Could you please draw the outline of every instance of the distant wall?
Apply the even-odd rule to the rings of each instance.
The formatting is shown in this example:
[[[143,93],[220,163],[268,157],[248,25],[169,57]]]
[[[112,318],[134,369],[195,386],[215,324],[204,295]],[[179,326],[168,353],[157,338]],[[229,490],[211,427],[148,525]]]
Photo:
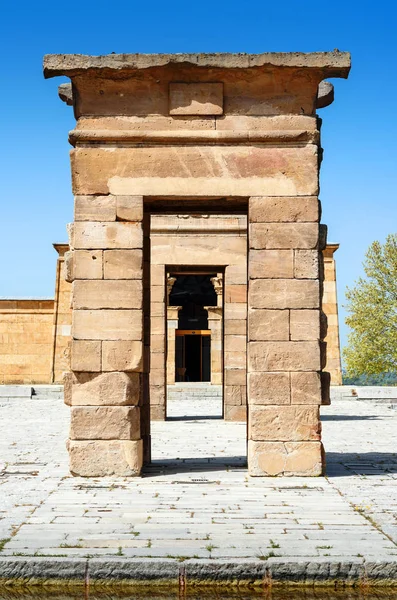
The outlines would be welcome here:
[[[324,266],[323,303],[322,308],[327,317],[328,323],[328,328],[325,340],[327,344],[327,354],[325,370],[331,374],[331,385],[342,385],[342,379],[341,361],[340,346],[338,308],[336,278],[336,267],[334,254],[339,247],[339,244],[328,244],[323,252]]]
[[[69,370],[71,315],[70,299],[71,285],[65,281],[63,271],[64,255],[70,246],[66,244],[54,244],[54,248],[58,253],[56,268],[55,299],[0,299],[0,384],[38,384],[63,383],[63,373]]]
[[[69,249],[69,244],[53,244],[58,253],[58,257],[56,269],[55,296],[53,327],[53,339],[54,341],[52,354],[50,383],[62,383],[64,373],[70,370],[70,355],[72,315],[70,297],[71,299],[71,284],[65,280],[64,271],[64,255]]]
[[[16,300],[9,299],[0,301],[0,384],[49,383],[50,378],[53,337],[54,300]]]

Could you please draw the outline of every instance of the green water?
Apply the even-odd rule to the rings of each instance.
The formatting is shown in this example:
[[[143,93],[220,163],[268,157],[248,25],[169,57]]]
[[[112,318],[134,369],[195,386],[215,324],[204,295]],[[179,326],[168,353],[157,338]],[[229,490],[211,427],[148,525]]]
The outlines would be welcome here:
[[[196,590],[181,592],[176,591],[172,592],[147,591],[135,593],[132,591],[107,589],[99,591],[97,590],[89,592],[83,589],[79,592],[75,591],[68,593],[52,592],[43,588],[33,588],[29,590],[0,589],[0,600],[140,600],[261,600],[389,600],[397,600],[397,589],[380,590],[350,589],[334,591],[322,587],[306,589],[287,588],[249,591],[240,591]]]

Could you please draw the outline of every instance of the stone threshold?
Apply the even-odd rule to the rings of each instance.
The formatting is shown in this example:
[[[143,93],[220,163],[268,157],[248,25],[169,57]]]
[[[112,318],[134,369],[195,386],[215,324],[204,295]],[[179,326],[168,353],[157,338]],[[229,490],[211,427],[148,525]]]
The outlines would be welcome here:
[[[266,587],[284,585],[350,587],[363,586],[367,589],[371,587],[393,587],[397,585],[397,561],[367,561],[363,558],[343,560],[291,558],[280,560],[274,557],[263,561],[253,561],[249,559],[229,560],[203,560],[151,559],[75,558],[42,556],[25,557],[0,557],[0,585],[9,587],[54,586],[60,587],[74,585],[86,587],[90,585],[97,586],[158,586],[183,588],[196,585],[215,586]]]

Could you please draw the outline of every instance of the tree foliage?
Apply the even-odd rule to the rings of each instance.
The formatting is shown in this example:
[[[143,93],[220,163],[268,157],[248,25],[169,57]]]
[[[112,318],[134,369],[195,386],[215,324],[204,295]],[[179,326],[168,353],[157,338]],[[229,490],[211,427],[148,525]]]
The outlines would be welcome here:
[[[354,287],[348,288],[346,294],[348,315],[345,322],[351,329],[348,338],[348,346],[344,350],[347,376],[368,375],[397,372],[397,234],[390,234],[383,245],[377,241],[373,242],[367,252],[363,265],[366,278],[359,278]]]

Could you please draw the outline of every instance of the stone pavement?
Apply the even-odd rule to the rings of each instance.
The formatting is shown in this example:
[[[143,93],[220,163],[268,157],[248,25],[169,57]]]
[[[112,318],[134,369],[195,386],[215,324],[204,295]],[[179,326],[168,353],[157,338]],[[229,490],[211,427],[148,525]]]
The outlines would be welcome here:
[[[84,479],[69,477],[65,444],[70,411],[60,400],[0,399],[0,405],[2,432],[0,443],[0,535],[3,548],[0,557],[37,556],[159,558],[181,561],[191,558],[202,560],[227,559],[231,561],[276,559],[292,561],[329,560],[384,561],[395,562],[397,558],[397,410],[363,401],[351,400],[336,401],[329,407],[322,407],[324,440],[328,459],[327,478],[250,478],[245,468],[245,424],[226,422],[211,414],[211,406],[176,404],[170,407],[171,421],[152,423],[153,462],[143,478]],[[191,417],[183,420],[184,412]]]

